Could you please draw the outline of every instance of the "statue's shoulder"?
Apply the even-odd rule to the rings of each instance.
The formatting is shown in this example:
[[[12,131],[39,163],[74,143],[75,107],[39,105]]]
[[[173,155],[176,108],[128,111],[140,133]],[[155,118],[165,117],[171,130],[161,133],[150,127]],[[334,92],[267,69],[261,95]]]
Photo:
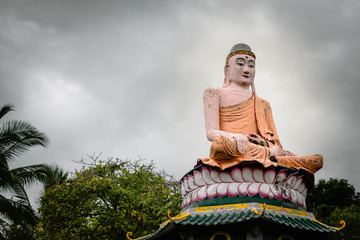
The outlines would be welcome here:
[[[204,98],[208,98],[219,97],[221,93],[221,88],[208,88],[204,90],[203,95]]]
[[[257,95],[256,94],[256,98],[259,103],[267,107],[271,108],[271,107],[270,103],[266,100],[262,98],[261,98]]]

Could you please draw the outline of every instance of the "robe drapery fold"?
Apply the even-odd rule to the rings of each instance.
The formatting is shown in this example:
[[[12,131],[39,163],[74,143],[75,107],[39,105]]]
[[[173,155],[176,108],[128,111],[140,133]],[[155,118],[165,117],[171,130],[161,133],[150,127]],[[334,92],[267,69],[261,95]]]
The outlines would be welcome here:
[[[265,147],[249,142],[244,153],[240,153],[237,148],[237,143],[235,138],[231,138],[221,135],[215,137],[211,145],[209,158],[200,159],[203,163],[225,169],[243,162],[259,162],[265,167],[281,165],[287,167],[305,170],[312,174],[319,170],[322,166],[323,160],[321,155],[299,156],[275,156],[276,161],[271,161],[269,148]],[[260,98],[254,95],[248,100],[233,106],[221,108],[219,109],[220,125],[220,130],[227,132],[246,135],[254,133],[258,134],[267,141],[269,147],[276,145],[282,148],[275,126],[270,105],[267,101]]]

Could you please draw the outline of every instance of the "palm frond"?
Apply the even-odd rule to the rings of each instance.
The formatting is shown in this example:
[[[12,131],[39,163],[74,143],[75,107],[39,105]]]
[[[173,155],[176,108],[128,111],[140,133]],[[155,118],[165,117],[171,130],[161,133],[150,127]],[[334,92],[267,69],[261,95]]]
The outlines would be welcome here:
[[[9,112],[12,111],[14,111],[14,107],[12,105],[8,104],[4,105],[0,110],[0,119]]]
[[[10,199],[0,195],[0,213],[12,222],[16,224],[20,224],[23,220],[27,223],[35,226],[38,220],[38,217],[35,212],[31,206],[26,204],[26,202],[20,200],[16,200]]]
[[[53,172],[50,165],[44,164],[37,164],[39,165],[34,165],[22,167],[17,168],[10,170],[11,174],[17,177],[20,183],[25,186],[28,186],[34,183],[39,182],[45,184],[48,182],[48,178],[50,178],[53,176]]]
[[[37,146],[41,146],[46,147],[48,140],[45,134],[40,132],[29,123],[23,121],[14,120],[3,123],[0,129],[0,162],[8,162],[12,160],[16,157],[20,155],[29,150],[30,147]]]

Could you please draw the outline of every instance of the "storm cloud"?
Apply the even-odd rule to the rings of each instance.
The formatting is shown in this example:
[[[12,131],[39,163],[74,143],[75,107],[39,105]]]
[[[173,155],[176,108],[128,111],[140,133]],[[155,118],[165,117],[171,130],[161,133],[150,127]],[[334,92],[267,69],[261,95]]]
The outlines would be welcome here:
[[[323,169],[316,174],[316,178],[346,178],[360,190],[358,146],[360,131],[359,123],[360,57],[359,1],[216,1],[110,1],[90,1],[0,0],[0,104],[10,103],[15,105],[16,112],[7,114],[7,119],[20,119],[28,121],[47,134],[51,142],[47,149],[37,148],[23,155],[13,166],[41,163],[57,163],[66,170],[72,171],[81,166],[73,162],[89,154],[102,152],[102,157],[114,157],[136,159],[140,156],[148,161],[154,160],[158,167],[179,178],[192,168],[198,158],[208,156],[210,143],[206,140],[201,93],[208,87],[221,87],[223,80],[223,68],[227,53],[234,44],[241,42],[249,44],[257,56],[257,65],[255,81],[257,94],[271,103],[277,128],[283,147],[301,155],[320,153],[324,155],[325,163]]]

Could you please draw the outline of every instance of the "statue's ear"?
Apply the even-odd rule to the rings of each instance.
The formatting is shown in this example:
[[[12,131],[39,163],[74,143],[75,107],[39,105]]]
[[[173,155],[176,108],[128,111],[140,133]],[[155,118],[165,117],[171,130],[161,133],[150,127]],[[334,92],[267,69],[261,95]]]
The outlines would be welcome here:
[[[229,72],[229,66],[227,63],[224,68],[224,73],[225,75],[223,87],[227,87],[230,83],[229,75],[228,70]]]

